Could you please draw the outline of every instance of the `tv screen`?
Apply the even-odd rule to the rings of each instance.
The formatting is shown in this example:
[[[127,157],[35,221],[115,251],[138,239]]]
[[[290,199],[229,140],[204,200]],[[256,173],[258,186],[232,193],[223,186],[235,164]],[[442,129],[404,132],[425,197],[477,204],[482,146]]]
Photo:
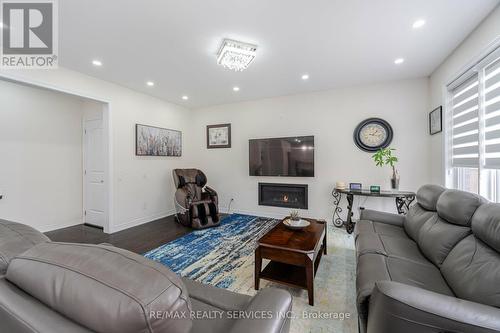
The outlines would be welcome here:
[[[276,176],[299,177],[314,177],[314,136],[301,136],[299,137],[276,138],[262,139],[253,139],[249,140],[249,168],[250,176]]]

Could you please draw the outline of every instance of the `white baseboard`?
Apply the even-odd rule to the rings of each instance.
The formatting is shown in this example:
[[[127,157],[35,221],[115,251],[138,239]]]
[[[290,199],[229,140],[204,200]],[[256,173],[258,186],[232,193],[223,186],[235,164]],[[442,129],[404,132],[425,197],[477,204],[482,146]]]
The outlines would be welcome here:
[[[144,224],[150,222],[154,221],[158,219],[164,218],[168,216],[173,215],[176,213],[175,209],[171,209],[163,212],[151,215],[138,218],[132,220],[118,225],[114,225],[110,227],[110,233],[115,233],[126,229]]]
[[[83,220],[84,219],[80,218],[75,220],[63,223],[59,223],[49,224],[41,226],[36,226],[35,228],[41,232],[43,232],[43,233],[59,229],[61,229],[77,225],[83,224]]]

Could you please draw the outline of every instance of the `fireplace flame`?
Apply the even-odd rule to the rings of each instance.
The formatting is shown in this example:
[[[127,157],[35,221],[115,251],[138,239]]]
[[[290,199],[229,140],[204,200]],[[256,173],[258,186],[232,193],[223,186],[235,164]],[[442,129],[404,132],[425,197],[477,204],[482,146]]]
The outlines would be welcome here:
[[[283,198],[283,202],[288,202],[288,198],[289,199],[287,195],[284,195]]]

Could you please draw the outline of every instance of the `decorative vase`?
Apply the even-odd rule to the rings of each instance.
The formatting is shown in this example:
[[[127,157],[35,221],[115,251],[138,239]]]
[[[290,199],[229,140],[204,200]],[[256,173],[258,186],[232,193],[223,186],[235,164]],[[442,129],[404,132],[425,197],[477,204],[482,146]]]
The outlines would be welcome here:
[[[393,190],[397,190],[399,189],[399,185],[400,177],[396,169],[394,167],[393,169],[393,173],[391,179],[391,187]]]

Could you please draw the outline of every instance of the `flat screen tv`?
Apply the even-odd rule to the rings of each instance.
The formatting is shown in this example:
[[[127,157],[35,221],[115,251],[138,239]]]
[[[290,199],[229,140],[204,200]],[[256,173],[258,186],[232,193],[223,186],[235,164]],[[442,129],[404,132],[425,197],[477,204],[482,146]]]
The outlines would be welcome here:
[[[298,177],[314,177],[314,136],[301,136],[299,137],[273,138],[263,139],[253,139],[249,140],[249,170],[250,176],[275,176]]]

